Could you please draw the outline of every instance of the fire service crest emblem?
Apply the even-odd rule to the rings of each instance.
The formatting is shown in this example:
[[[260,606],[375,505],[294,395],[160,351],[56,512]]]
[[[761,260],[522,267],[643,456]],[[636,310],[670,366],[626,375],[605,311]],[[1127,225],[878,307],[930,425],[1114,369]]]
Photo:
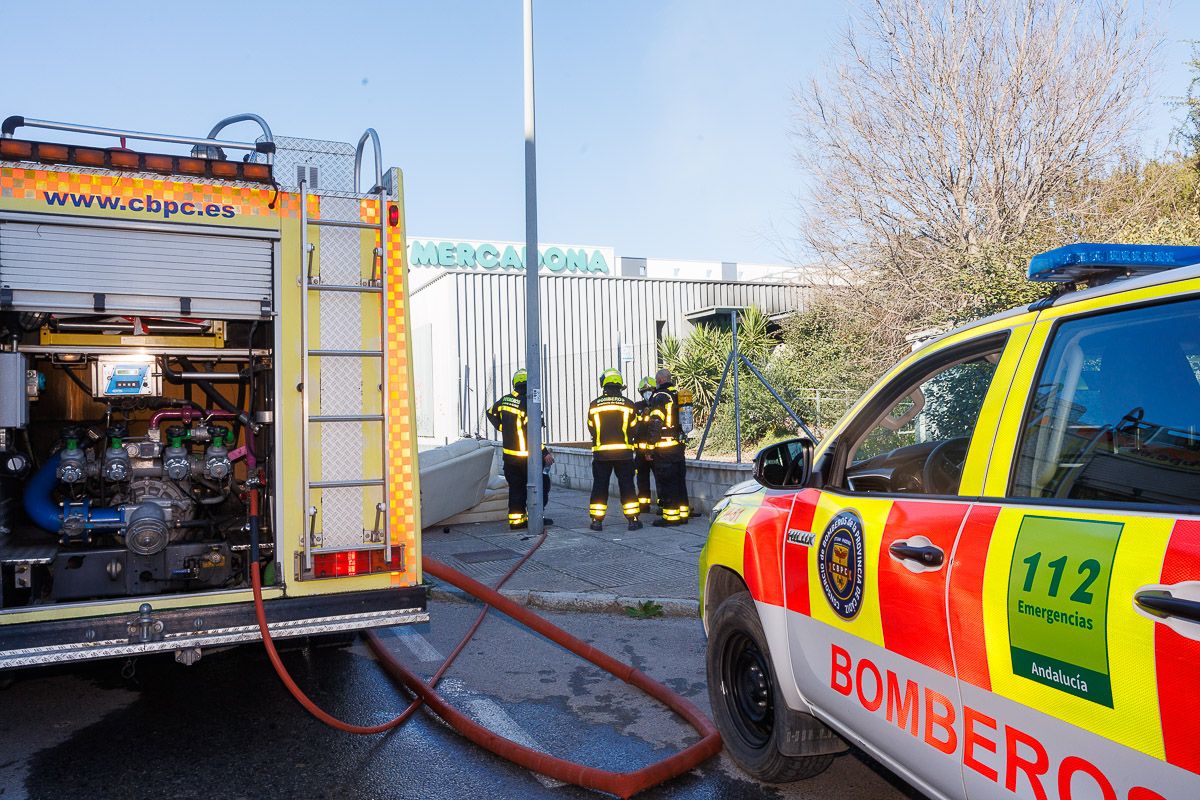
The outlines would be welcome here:
[[[826,528],[822,537],[818,554],[818,571],[823,592],[835,613],[847,620],[855,618],[861,609],[865,585],[865,553],[862,521],[855,512],[847,510],[836,514]]]

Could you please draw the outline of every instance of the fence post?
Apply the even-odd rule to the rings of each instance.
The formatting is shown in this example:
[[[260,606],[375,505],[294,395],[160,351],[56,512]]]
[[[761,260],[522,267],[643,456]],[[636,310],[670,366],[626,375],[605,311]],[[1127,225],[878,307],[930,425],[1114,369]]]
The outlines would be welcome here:
[[[731,312],[732,328],[732,345],[731,360],[733,364],[733,381],[735,424],[736,463],[742,464],[741,422],[741,412],[739,386],[739,377],[741,362],[741,358],[738,348],[738,313],[736,309]]]

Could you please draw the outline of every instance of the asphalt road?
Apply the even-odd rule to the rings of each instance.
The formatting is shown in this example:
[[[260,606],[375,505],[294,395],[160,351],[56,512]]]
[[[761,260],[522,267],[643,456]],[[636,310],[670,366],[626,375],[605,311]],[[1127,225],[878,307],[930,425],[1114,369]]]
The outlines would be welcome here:
[[[476,748],[423,711],[392,734],[368,737],[346,735],[325,728],[297,705],[279,682],[258,646],[250,646],[209,655],[189,669],[162,657],[138,659],[130,678],[126,662],[110,662],[22,672],[0,695],[0,799],[67,800],[74,798],[431,798],[594,798],[600,795],[535,776]],[[690,728],[645,696],[495,613],[442,684],[442,691],[459,707],[498,733],[566,758],[613,770],[632,770],[696,740]],[[603,614],[551,614],[551,621],[649,673],[708,711],[703,662],[704,637],[697,620],[674,618],[639,620]],[[815,779],[785,786],[764,786],[750,780],[723,755],[690,774],[642,795],[647,798],[835,798],[839,800],[888,800],[917,795],[862,755],[848,754]],[[331,713],[356,722],[381,722],[407,702],[381,672],[367,646],[360,642],[338,648],[301,648],[284,655],[299,684]],[[384,632],[387,646],[421,674],[430,675],[472,619],[476,606],[442,601],[431,606],[432,623]]]

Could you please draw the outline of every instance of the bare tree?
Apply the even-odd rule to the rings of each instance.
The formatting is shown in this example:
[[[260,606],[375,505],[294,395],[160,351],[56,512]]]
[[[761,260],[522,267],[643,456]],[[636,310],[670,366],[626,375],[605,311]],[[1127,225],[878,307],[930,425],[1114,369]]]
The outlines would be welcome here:
[[[1099,206],[1104,176],[1132,154],[1158,41],[1145,20],[1120,0],[871,0],[858,7],[827,74],[796,92],[796,157],[807,177],[808,196],[802,227],[803,242],[832,270],[854,272],[853,288],[839,292],[864,320],[864,335],[876,337],[886,351],[901,347],[910,326],[961,319],[979,280],[964,280],[964,271],[993,269],[997,258],[1006,265],[1031,237],[1068,238]]]

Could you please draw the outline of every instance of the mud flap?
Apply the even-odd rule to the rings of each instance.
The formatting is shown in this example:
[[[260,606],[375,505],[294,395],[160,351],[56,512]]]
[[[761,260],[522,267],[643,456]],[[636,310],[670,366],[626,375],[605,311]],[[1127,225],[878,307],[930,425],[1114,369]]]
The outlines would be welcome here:
[[[785,707],[780,710],[784,727],[783,735],[780,739],[779,748],[781,754],[787,756],[810,756],[840,753],[848,750],[849,746],[844,739],[827,726],[808,713]]]

